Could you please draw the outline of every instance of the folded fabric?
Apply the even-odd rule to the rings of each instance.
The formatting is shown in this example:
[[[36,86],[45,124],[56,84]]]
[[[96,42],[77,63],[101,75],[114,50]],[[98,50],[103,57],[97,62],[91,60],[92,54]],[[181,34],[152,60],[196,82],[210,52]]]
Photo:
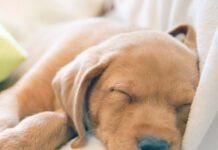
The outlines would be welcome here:
[[[202,71],[202,73],[197,91],[194,102],[193,102],[188,124],[185,135],[183,145],[185,150],[198,150],[200,147],[202,150],[201,144],[206,142],[204,137],[211,129],[210,130],[212,121],[213,122],[218,110],[218,100],[217,102],[218,94],[217,90],[218,88],[218,83],[217,85],[218,77],[218,71],[217,67],[218,61],[218,29],[215,33],[207,58],[205,61],[204,68]],[[213,142],[216,140],[211,136],[209,137],[212,138],[208,141],[212,142],[207,146],[217,145],[217,142]],[[210,150],[214,150],[216,149],[212,149],[208,148]],[[199,138],[194,138],[194,137],[198,137]]]
[[[104,146],[93,134],[89,133],[87,135],[87,143],[84,147],[78,148],[75,149],[77,150],[105,150],[106,148]],[[59,149],[60,150],[73,150],[71,147],[71,142],[73,141],[69,141],[68,143]]]
[[[0,82],[7,78],[14,69],[23,61],[27,58],[27,54],[25,51],[16,41],[4,28],[4,27],[0,25]]]

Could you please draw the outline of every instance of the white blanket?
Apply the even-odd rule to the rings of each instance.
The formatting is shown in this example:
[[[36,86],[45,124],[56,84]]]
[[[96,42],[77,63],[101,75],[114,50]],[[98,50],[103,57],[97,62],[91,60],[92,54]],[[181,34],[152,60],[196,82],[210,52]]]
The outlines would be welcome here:
[[[161,30],[167,30],[171,28],[177,24],[186,22],[191,24],[195,26],[197,33],[197,48],[199,56],[200,62],[200,66],[201,74],[200,81],[191,111],[187,128],[184,138],[183,147],[184,150],[196,150],[202,147],[198,146],[203,142],[202,140],[210,127],[212,121],[217,112],[218,108],[218,28],[218,0],[167,0],[163,1],[159,0],[137,0],[137,2],[133,0],[125,0],[125,8],[122,7],[122,3],[124,3],[124,0],[116,0],[120,2],[116,8],[121,10],[117,10],[113,13],[121,20],[130,24],[134,24],[150,28]],[[218,135],[214,137],[206,137],[209,138],[213,138],[218,139]],[[214,142],[209,144],[212,145],[218,145]],[[208,141],[217,141],[214,139],[212,139]],[[120,12],[117,15],[116,12]]]
[[[139,25],[143,27],[146,27],[159,30],[168,30],[177,24],[186,22],[191,24],[195,26],[197,33],[197,48],[199,56],[200,62],[200,66],[201,74],[200,81],[191,111],[187,128],[184,138],[183,147],[184,150],[196,150],[200,148],[199,145],[203,142],[202,140],[209,129],[217,112],[218,108],[218,28],[218,0],[165,0],[164,2],[159,0],[124,0],[115,0],[115,10],[109,14],[109,18],[118,20],[123,22],[127,24]],[[211,139],[210,147],[215,144],[216,139]],[[214,137],[206,137],[209,138],[214,138],[218,139],[218,135]],[[214,148],[209,150],[215,150]]]
[[[183,147],[184,150],[197,150],[213,119],[218,109],[218,32],[218,0],[139,0],[114,0],[115,6],[115,10],[106,16],[114,20],[118,20],[127,24],[140,25],[140,26],[165,31],[177,24],[187,22],[194,25],[197,31],[197,47],[200,60],[200,64],[201,76],[200,81],[191,111],[187,128],[184,138]],[[30,33],[29,30],[35,30],[38,25],[47,22],[57,22],[69,20],[75,18],[75,14],[79,15],[84,12],[83,16],[92,16],[99,10],[103,0],[72,0],[77,6],[72,4],[70,0],[61,1],[61,8],[58,0],[53,1],[51,0],[30,0],[33,2],[23,0],[24,4],[34,7],[35,9],[29,7],[25,13],[25,5],[20,6],[21,13],[10,13],[10,11],[5,5],[11,5],[9,0],[2,0],[0,3],[0,11],[3,16],[0,16],[5,24],[14,31],[18,31],[27,37],[25,33]],[[104,149],[100,143],[92,137],[89,137],[89,143],[82,150],[93,149],[97,150]],[[40,12],[44,12],[49,11],[46,16],[40,16]],[[14,6],[9,8],[16,9],[15,1],[20,2],[19,0],[13,1]],[[70,149],[69,144],[61,150],[66,150]],[[54,16],[49,14],[55,14],[55,20],[52,20]],[[44,5],[41,8],[41,5],[42,1]],[[78,10],[78,14],[74,10]],[[23,17],[26,12],[25,19]],[[86,10],[90,11],[89,14]],[[88,7],[91,5],[92,3],[92,7]],[[92,8],[91,10],[86,8]]]
[[[75,150],[105,150],[105,148],[101,142],[96,138],[92,135],[90,133],[89,135],[88,133],[87,138],[88,141],[84,147],[78,148]],[[71,145],[71,141],[67,143],[67,144],[60,148],[60,150],[72,150]]]
[[[7,27],[8,30],[16,37],[18,41],[22,41],[28,38],[34,31],[39,30],[39,28],[54,24],[70,21],[77,19],[85,18],[95,16],[101,13],[103,5],[103,0],[0,0],[0,23]]]

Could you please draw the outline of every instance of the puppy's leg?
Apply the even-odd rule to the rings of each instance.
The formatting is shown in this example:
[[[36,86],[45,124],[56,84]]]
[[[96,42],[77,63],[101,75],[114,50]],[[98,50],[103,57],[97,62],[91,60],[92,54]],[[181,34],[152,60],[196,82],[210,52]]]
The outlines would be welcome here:
[[[34,48],[37,44],[37,50],[42,49],[47,49],[47,51],[39,60],[35,65],[31,67],[25,75],[10,89],[1,93],[0,94],[0,132],[6,128],[15,126],[19,121],[26,117],[39,112],[46,111],[54,110],[54,103],[55,97],[51,85],[52,80],[56,73],[59,69],[67,64],[75,58],[79,54],[86,49],[99,43],[112,36],[122,32],[127,32],[134,29],[127,28],[107,21],[101,21],[98,19],[94,20],[81,21],[74,23],[69,23],[66,27],[66,24],[61,25],[57,30],[56,26],[52,31],[45,34],[52,35],[53,38],[47,38],[46,43],[46,47],[39,45],[45,45],[42,43],[38,45],[38,39],[30,48],[30,49]],[[43,32],[41,36],[44,37],[45,33]],[[59,35],[60,32],[64,34]],[[52,33],[56,30],[55,34]]]
[[[52,80],[56,73],[60,68],[66,64],[76,56],[80,51],[74,52],[76,51],[70,48],[69,44],[63,43],[67,48],[63,46],[58,47],[57,49],[53,49],[49,51],[29,70],[15,85],[8,89],[0,93],[0,132],[7,128],[15,126],[19,121],[26,117],[39,112],[45,111],[49,111],[54,110],[54,101],[55,99],[51,85]]]
[[[12,96],[10,95],[4,96],[4,99],[1,99],[1,94],[0,96],[0,132],[4,130],[5,129],[13,127],[17,124],[18,124],[19,120],[18,103],[16,99]]]
[[[68,123],[67,116],[62,112],[43,112],[29,117],[25,119],[21,122],[14,128],[4,130],[0,135],[0,150],[47,150],[56,149],[66,142],[69,139],[70,135],[70,129]]]

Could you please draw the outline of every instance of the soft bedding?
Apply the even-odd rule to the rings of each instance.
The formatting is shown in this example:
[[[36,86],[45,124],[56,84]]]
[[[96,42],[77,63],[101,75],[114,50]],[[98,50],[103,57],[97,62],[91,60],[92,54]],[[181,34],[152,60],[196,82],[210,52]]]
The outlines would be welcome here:
[[[163,2],[158,0],[114,0],[114,10],[107,14],[107,17],[113,20],[117,20],[126,24],[139,25],[141,26],[159,30],[167,30],[180,23],[189,23],[195,26],[197,33],[197,42],[198,46],[197,48],[200,60],[200,66],[201,74],[200,81],[190,115],[184,139],[183,146],[183,150],[197,150],[203,141],[206,134],[208,138],[218,138],[218,137],[211,137],[210,134],[207,134],[210,129],[211,123],[213,122],[218,110],[218,105],[217,101],[218,97],[217,91],[218,87],[218,34],[218,0],[167,0]],[[99,150],[103,148],[99,141],[89,134],[88,144],[80,150],[92,149]],[[70,150],[70,142],[60,149],[62,150]],[[217,144],[212,139],[210,145]],[[99,10],[99,5],[95,8]],[[9,17],[13,19],[13,16]],[[88,0],[91,1],[95,0]]]
[[[199,56],[199,62],[201,74],[200,80],[196,95],[192,107],[183,142],[183,150],[194,150],[201,149],[204,147],[210,147],[214,150],[217,146],[216,140],[218,137],[217,135],[211,134],[211,130],[214,126],[214,122],[217,122],[216,118],[218,109],[218,101],[217,103],[218,96],[217,92],[218,86],[218,33],[218,0],[189,0],[191,1],[178,0],[174,1],[170,0],[163,2],[156,0],[149,1],[143,0],[134,1],[132,0],[126,0],[124,5],[123,1],[115,0],[115,10],[106,16],[112,19],[118,20],[126,24],[139,25],[143,27],[160,30],[167,30],[180,23],[188,23],[193,25],[197,32],[197,49]],[[214,128],[214,132],[217,133],[217,132]],[[210,139],[205,141],[205,138]]]
[[[77,150],[105,150],[105,149],[102,143],[94,136],[90,133],[87,135],[87,141],[88,141],[86,145],[84,147],[76,149]],[[73,149],[71,147],[71,141],[69,141],[66,145],[62,146],[59,150],[69,150]]]

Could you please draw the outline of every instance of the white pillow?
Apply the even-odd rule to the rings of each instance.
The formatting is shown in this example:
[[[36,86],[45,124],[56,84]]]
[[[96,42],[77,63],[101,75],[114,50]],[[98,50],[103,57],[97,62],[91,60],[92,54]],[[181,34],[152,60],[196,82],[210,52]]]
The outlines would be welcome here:
[[[88,133],[87,138],[87,144],[84,146],[80,148],[74,149],[77,150],[105,150],[105,148],[101,142],[93,135],[90,133]],[[73,141],[68,142],[66,145],[65,145],[58,150],[73,150],[71,147],[71,142]]]

